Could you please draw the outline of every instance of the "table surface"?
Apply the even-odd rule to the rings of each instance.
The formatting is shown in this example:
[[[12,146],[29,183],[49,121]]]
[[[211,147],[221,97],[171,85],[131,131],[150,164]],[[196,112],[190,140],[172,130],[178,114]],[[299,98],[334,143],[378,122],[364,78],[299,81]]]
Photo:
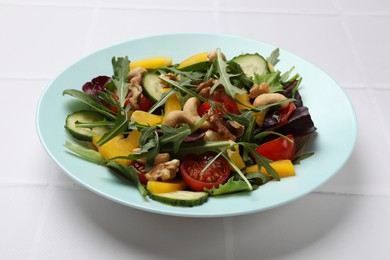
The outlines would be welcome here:
[[[0,259],[251,259],[388,259],[388,244],[390,240],[390,171],[388,166],[390,142],[390,119],[388,115],[390,95],[389,75],[390,45],[390,1],[383,0],[265,1],[247,0],[235,1],[205,0],[191,1],[57,0],[0,0],[0,28],[2,33],[0,55],[0,88],[3,94],[0,106],[3,115],[1,131],[2,143],[0,178]],[[184,218],[148,213],[118,204],[101,197],[80,186],[64,174],[43,149],[36,132],[36,109],[39,98],[53,77],[80,57],[115,43],[156,33],[197,31],[236,34],[267,42],[293,52],[317,65],[329,74],[339,83],[350,98],[355,108],[359,124],[357,143],[351,158],[335,177],[311,193],[289,204],[259,213],[242,216],[219,218]]]

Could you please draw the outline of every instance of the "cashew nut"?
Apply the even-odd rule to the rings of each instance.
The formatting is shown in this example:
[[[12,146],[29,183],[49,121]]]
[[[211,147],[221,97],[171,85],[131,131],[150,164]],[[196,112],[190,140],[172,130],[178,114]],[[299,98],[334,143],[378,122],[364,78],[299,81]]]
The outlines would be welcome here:
[[[184,111],[174,110],[176,111],[172,111],[165,115],[164,119],[162,123],[165,125],[172,127],[176,127],[177,125],[181,123],[185,123],[193,126],[194,122],[190,117],[188,117]]]
[[[264,93],[266,94],[262,94],[256,97],[253,103],[253,106],[256,107],[270,104],[286,100],[287,98],[283,95],[279,93]],[[283,108],[284,108],[288,106],[288,103],[286,102],[279,105]]]
[[[285,96],[279,93],[265,93],[256,97],[253,103],[253,106],[256,107],[270,104],[285,100],[287,99]],[[254,114],[258,127],[262,127],[263,125],[265,116],[269,109],[268,108]],[[280,104],[281,108],[284,108],[288,106],[287,102]]]
[[[201,118],[198,114],[197,110],[200,103],[200,102],[197,98],[193,97],[190,97],[186,102],[183,107],[183,111],[172,111],[167,114],[164,118],[163,124],[173,127],[181,123],[186,123],[190,125],[193,125],[200,120],[201,120]],[[202,124],[201,129],[207,129],[209,128],[209,124],[207,121]]]

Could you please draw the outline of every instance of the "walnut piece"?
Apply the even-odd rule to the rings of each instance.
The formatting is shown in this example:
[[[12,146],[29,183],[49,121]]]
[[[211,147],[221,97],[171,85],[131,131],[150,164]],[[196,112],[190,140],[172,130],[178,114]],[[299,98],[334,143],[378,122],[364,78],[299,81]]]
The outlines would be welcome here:
[[[145,174],[146,180],[163,181],[167,181],[172,179],[176,177],[176,173],[177,173],[179,169],[180,161],[177,159],[173,159],[173,160],[161,163],[154,165],[150,171]]]
[[[263,83],[259,85],[255,85],[250,89],[249,98],[255,98],[260,95],[269,92],[269,85],[267,83]]]

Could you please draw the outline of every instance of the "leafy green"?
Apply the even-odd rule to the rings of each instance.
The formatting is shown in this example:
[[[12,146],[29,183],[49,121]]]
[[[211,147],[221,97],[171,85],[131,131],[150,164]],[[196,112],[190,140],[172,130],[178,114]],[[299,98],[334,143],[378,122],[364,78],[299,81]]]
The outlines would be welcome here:
[[[274,67],[280,60],[278,59],[279,55],[279,48],[275,48],[277,49],[273,50],[269,57],[266,59],[268,63],[272,64]]]
[[[280,180],[280,178],[276,171],[270,166],[270,162],[272,162],[272,161],[262,156],[254,150],[259,146],[255,143],[253,143],[239,142],[238,144],[242,146],[247,153],[251,155],[254,159],[259,168],[264,167],[266,171],[270,174],[271,177],[277,180]]]
[[[62,94],[65,95],[69,95],[81,101],[89,106],[98,112],[110,119],[115,120],[115,115],[113,115],[111,110],[110,110],[100,102],[98,101],[90,95],[82,91],[74,89],[65,89]]]
[[[227,71],[227,65],[222,56],[221,50],[218,48],[216,51],[217,56],[216,61],[216,69],[218,73],[218,79],[215,83],[211,90],[211,93],[215,90],[217,86],[221,85],[224,87],[226,94],[227,94],[234,99],[235,99],[236,94],[243,94],[247,92],[233,85],[230,80],[233,76],[234,77],[238,75],[229,74]]]
[[[295,158],[294,159],[292,163],[295,164],[300,164],[301,161],[310,157],[315,154],[313,153],[315,152],[310,152],[312,153],[306,153],[299,156]]]
[[[74,144],[68,141],[66,141],[64,145],[65,147],[71,151],[76,155],[85,160],[93,162],[99,164],[103,165],[107,162],[106,161],[99,152],[98,152],[94,150],[85,148],[79,145]]]
[[[161,145],[164,145],[169,143],[173,144],[173,152],[176,153],[179,151],[180,146],[185,138],[192,133],[190,126],[187,124],[182,124],[182,125],[176,128],[171,127],[164,125],[161,126],[162,134],[161,138],[160,136],[160,141]]]
[[[130,69],[129,66],[130,61],[129,61],[127,56],[125,57],[118,57],[117,60],[114,56],[112,59],[112,63],[114,75],[112,77],[112,81],[115,85],[116,89],[116,92],[118,96],[119,103],[121,107],[124,107],[126,99],[126,96],[128,92],[128,86],[127,77]]]
[[[188,80],[190,79],[180,81],[180,82],[172,80],[168,78],[161,74],[160,79],[163,81],[167,83],[173,87],[174,88],[192,97],[195,97],[203,101],[207,101],[209,100],[201,96],[197,93],[188,87],[191,86],[191,80]]]
[[[107,142],[114,137],[123,132],[127,130],[128,122],[128,112],[123,109],[119,109],[117,115],[116,120],[113,127],[100,138],[98,142],[97,140],[97,145],[102,145]]]
[[[141,194],[143,197],[147,196],[148,192],[145,188],[141,183],[139,179],[138,175],[135,169],[131,166],[126,166],[122,164],[115,162],[110,162],[106,165],[110,168],[114,170],[118,171],[123,174],[126,178],[130,180],[134,183]]]
[[[226,183],[222,184],[219,185],[218,188],[213,187],[212,189],[206,189],[204,190],[210,194],[210,195],[217,196],[232,193],[243,191],[247,191],[249,190],[248,186],[246,182],[240,179],[236,180],[235,181],[234,176],[231,176]]]
[[[239,64],[231,60],[226,64],[228,65],[227,70],[231,73],[236,75],[231,78],[232,84],[235,86],[243,86],[247,89],[249,89],[253,86],[253,82],[244,72]]]
[[[268,84],[269,88],[269,92],[272,93],[276,92],[280,92],[284,90],[284,88],[281,81],[280,71],[275,71],[277,72],[264,73],[260,75],[259,74],[255,74],[254,77],[254,84],[259,85],[263,84],[264,83]]]

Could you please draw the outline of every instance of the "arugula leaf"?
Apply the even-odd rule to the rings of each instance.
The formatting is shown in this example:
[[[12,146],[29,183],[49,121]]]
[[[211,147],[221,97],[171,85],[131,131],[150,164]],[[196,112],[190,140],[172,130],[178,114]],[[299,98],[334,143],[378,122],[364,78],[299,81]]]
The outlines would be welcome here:
[[[247,179],[242,171],[236,165],[233,161],[229,156],[226,151],[226,148],[222,154],[224,158],[228,161],[230,165],[236,172],[239,176],[244,182],[247,186],[247,190],[253,190],[253,188],[249,181]],[[231,144],[233,145],[229,148],[234,149],[235,144]]]
[[[107,165],[110,169],[118,171],[123,174],[126,178],[130,180],[134,183],[141,194],[141,195],[145,197],[148,193],[148,192],[141,183],[139,179],[138,175],[135,169],[131,166],[126,166],[116,162],[109,162]]]
[[[244,86],[248,89],[250,89],[253,85],[253,83],[251,79],[246,75],[239,64],[231,60],[227,63],[228,67],[227,68],[229,72],[236,75],[231,78],[234,86]]]
[[[254,136],[254,139],[259,140],[257,139],[262,139],[268,135],[276,135],[285,139],[289,142],[292,143],[293,141],[291,139],[284,135],[280,133],[273,131],[263,131]]]
[[[165,104],[167,100],[169,97],[170,96],[176,92],[173,90],[171,90],[168,92],[163,93],[160,99],[149,109],[148,113],[152,113],[158,108]]]
[[[192,133],[190,126],[187,124],[182,124],[180,127],[176,128],[171,127],[164,125],[161,126],[162,133],[163,133],[161,137],[160,136],[160,141],[161,145],[164,145],[169,143],[173,143],[173,152],[176,153],[179,151],[180,146],[182,142],[186,137]]]
[[[104,165],[107,161],[104,159],[100,153],[94,150],[85,148],[79,145],[74,144],[68,141],[66,141],[64,145],[65,147],[71,151],[76,155],[85,160],[86,160],[99,164]]]
[[[116,92],[118,96],[119,103],[121,107],[124,107],[126,96],[128,92],[128,86],[127,77],[130,69],[129,66],[130,61],[129,61],[127,56],[125,57],[118,57],[117,60],[114,56],[112,59],[112,63],[114,74],[112,78],[112,82],[114,83],[116,88]]]
[[[115,120],[116,116],[112,114],[112,111],[110,110],[100,102],[98,101],[90,95],[89,95],[82,91],[74,89],[65,89],[62,94],[65,95],[69,95],[73,97],[78,99],[92,108],[103,115],[110,119]]]
[[[277,49],[273,50],[269,57],[266,59],[268,63],[272,64],[274,67],[280,60],[278,59],[279,55],[279,48],[275,48]]]
[[[310,152],[312,153],[306,153],[299,156],[295,158],[294,159],[292,163],[295,164],[300,164],[301,161],[310,157],[315,154],[313,153],[315,152]]]
[[[246,152],[252,156],[255,160],[259,168],[264,167],[266,171],[270,174],[271,177],[279,181],[280,179],[279,175],[277,173],[270,165],[271,160],[267,159],[267,158],[262,156],[254,150],[259,146],[255,143],[253,143],[239,142],[238,144],[242,146]]]
[[[117,115],[116,120],[113,127],[100,138],[98,142],[97,140],[97,145],[102,145],[110,140],[114,137],[123,132],[127,130],[128,122],[128,112],[123,109],[119,109]]]
[[[218,79],[215,83],[210,92],[211,94],[215,90],[218,85],[222,85],[224,87],[226,94],[227,94],[235,100],[236,94],[243,94],[247,92],[233,85],[230,80],[233,76],[234,77],[238,75],[229,74],[227,71],[227,65],[222,56],[221,50],[218,48],[216,51],[217,56],[216,61],[216,69],[218,73],[219,74]]]
[[[251,172],[246,174],[247,179],[253,184],[260,185],[262,185],[271,180],[272,178],[260,172]]]
[[[205,189],[205,191],[209,193],[211,195],[215,196],[232,193],[242,191],[249,191],[248,186],[246,182],[240,179],[236,180],[235,181],[234,176],[231,176],[226,183],[222,184],[219,185],[218,188],[213,187],[212,189]]]
[[[163,81],[167,83],[173,87],[181,91],[190,96],[195,97],[201,100],[202,101],[207,101],[209,100],[201,96],[197,93],[189,88],[187,87],[190,86],[191,86],[191,80],[187,79],[179,82],[175,81],[163,76],[164,75],[160,75],[159,78]]]

